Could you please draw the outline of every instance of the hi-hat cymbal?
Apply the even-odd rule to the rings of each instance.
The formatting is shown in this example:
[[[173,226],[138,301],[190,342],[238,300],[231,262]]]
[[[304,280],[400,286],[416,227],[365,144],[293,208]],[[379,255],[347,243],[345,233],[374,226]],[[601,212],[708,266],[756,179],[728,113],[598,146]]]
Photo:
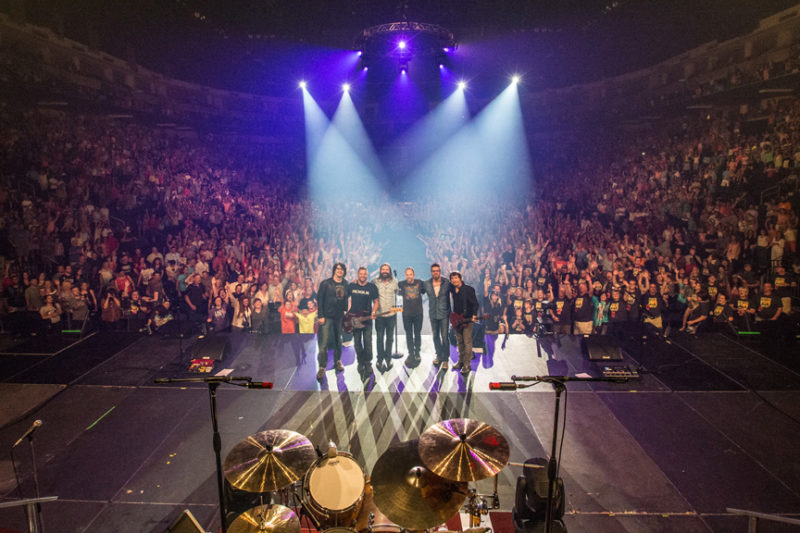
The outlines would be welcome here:
[[[300,522],[296,514],[290,508],[276,504],[259,506],[252,508],[238,516],[227,529],[228,533],[254,533],[258,532],[279,533],[300,533]]]
[[[444,523],[456,513],[467,498],[467,483],[453,482],[437,476],[422,465],[417,449],[419,441],[413,440],[388,449],[377,461],[372,473],[371,482],[374,492],[374,501],[379,510],[393,522],[405,528],[417,530],[427,529]]]
[[[433,425],[420,435],[419,444],[419,454],[424,465],[434,473],[444,478],[456,481],[471,482],[494,476],[505,466],[509,458],[509,448],[505,437],[496,429],[484,423],[469,419],[450,419]]]
[[[301,434],[287,430],[267,430],[252,435],[235,445],[225,459],[224,468],[225,477],[232,486],[238,489],[251,492],[268,492],[282,489],[301,478],[318,457],[310,441]]]

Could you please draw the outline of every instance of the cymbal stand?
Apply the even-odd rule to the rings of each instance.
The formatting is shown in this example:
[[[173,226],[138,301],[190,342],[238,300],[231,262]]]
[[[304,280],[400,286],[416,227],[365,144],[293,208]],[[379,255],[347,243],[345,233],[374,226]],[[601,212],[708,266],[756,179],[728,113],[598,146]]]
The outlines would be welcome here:
[[[481,517],[488,514],[489,510],[499,508],[500,504],[498,493],[498,475],[494,475],[494,489],[492,494],[478,494],[476,488],[470,489],[464,509],[470,516],[470,528],[476,528],[481,526]],[[491,498],[491,507],[488,502],[489,498]]]

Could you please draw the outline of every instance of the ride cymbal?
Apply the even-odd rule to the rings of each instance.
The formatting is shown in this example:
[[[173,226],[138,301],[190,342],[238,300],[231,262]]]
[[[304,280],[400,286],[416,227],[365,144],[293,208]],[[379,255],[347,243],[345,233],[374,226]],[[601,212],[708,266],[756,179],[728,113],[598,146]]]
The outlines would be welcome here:
[[[507,464],[509,457],[509,449],[507,440],[497,429],[482,422],[469,419],[453,419],[440,422],[432,426],[420,435],[419,444],[419,455],[424,465],[432,472],[446,479],[463,482],[473,482],[496,475]]]
[[[266,430],[250,436],[235,445],[225,459],[224,468],[225,477],[232,486],[238,489],[250,492],[266,492],[280,490],[301,478],[318,457],[310,441],[301,434],[287,430]]]
[[[417,449],[419,441],[413,440],[388,449],[377,461],[372,473],[371,482],[374,493],[374,501],[379,510],[391,521],[405,528],[417,530],[428,529],[442,524],[457,513],[467,496],[467,483],[454,482],[437,476],[422,465]]]
[[[257,532],[280,533],[300,533],[301,528],[299,519],[295,513],[290,508],[276,504],[264,505],[255,507],[246,511],[237,517],[227,529],[228,533],[252,533]]]

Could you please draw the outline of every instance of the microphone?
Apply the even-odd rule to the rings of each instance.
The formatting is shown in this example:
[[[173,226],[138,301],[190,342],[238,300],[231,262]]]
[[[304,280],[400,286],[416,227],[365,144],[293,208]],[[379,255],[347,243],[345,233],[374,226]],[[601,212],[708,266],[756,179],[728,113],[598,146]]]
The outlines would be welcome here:
[[[247,384],[247,388],[250,389],[273,389],[273,382],[248,382]]]
[[[489,382],[489,390],[518,390],[518,385],[513,382]]]
[[[30,437],[35,431],[38,428],[43,424],[42,420],[35,420],[27,431],[13,444],[12,449],[16,447],[26,438]]]
[[[511,379],[515,381],[541,381],[543,377],[549,377],[547,376],[519,376],[513,375],[512,374]]]
[[[169,383],[171,379],[167,378],[156,378],[154,381],[154,383],[159,384]]]

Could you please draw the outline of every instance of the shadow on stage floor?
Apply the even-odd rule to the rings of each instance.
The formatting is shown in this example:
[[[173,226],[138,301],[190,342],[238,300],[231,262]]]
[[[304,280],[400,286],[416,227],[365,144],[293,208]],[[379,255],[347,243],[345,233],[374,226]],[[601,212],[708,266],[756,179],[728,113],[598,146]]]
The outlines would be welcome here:
[[[746,529],[746,521],[725,513],[726,506],[783,514],[800,514],[800,375],[753,349],[725,336],[691,337],[678,335],[671,338],[626,339],[622,343],[624,360],[613,364],[638,368],[641,378],[627,383],[570,383],[563,406],[567,414],[561,473],[567,494],[566,523],[571,531],[725,531]],[[100,333],[53,356],[0,355],[0,402],[4,407],[0,446],[9,447],[36,418],[44,422],[35,439],[41,494],[60,497],[43,508],[45,524],[52,531],[161,532],[186,507],[209,532],[219,527],[207,389],[203,384],[155,386],[155,377],[188,377],[188,363],[196,351],[196,340]],[[259,430],[283,428],[298,431],[320,446],[330,441],[351,452],[368,475],[380,455],[391,445],[414,437],[439,420],[466,416],[496,426],[508,439],[512,464],[547,455],[552,435],[554,398],[551,387],[543,384],[514,392],[489,391],[489,381],[508,381],[511,375],[578,374],[599,375],[605,363],[590,362],[583,353],[580,337],[509,338],[507,343],[488,337],[486,349],[474,359],[470,376],[434,368],[432,338],[423,336],[421,365],[409,369],[397,358],[392,369],[363,377],[357,372],[353,347],[343,349],[344,373],[335,372],[331,356],[324,380],[316,381],[317,349],[314,335],[263,336],[230,334],[230,353],[213,368],[274,383],[274,390],[252,390],[221,386],[218,395],[223,457],[236,443]],[[512,508],[518,467],[509,465],[498,475],[501,511]],[[33,496],[30,450],[24,444],[14,451],[25,497]],[[19,497],[8,455],[0,463],[0,492],[7,500]],[[24,529],[24,514],[18,510],[0,510],[0,527]],[[492,492],[490,479],[477,483],[478,492]]]

